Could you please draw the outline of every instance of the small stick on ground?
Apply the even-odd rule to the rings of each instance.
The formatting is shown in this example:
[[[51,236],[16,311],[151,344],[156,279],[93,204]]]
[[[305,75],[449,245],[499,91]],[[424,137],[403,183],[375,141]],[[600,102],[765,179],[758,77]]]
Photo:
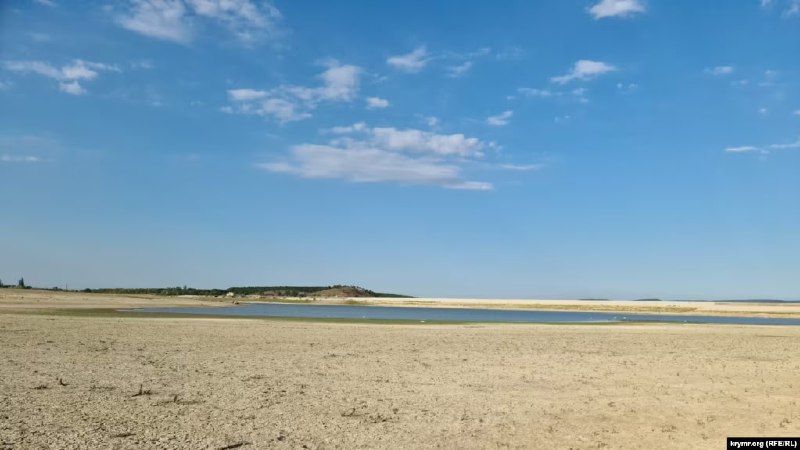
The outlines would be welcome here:
[[[114,438],[124,438],[129,437],[135,435],[135,433],[129,432],[125,432],[121,433],[115,434],[110,437]]]
[[[58,383],[62,386],[68,386],[68,383],[65,383],[61,377],[58,378]]]
[[[151,395],[151,393],[152,393],[150,389],[146,390],[143,390],[143,386],[141,383],[140,386],[139,391],[135,394],[132,395],[132,397],[136,397],[144,395]]]

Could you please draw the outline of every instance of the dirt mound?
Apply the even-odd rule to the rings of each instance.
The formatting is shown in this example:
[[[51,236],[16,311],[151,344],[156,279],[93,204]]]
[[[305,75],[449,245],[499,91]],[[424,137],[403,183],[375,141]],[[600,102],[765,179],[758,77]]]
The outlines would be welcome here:
[[[332,298],[347,297],[374,297],[375,295],[373,292],[362,288],[352,287],[335,287],[333,288],[325,289],[308,294],[309,296],[316,297],[328,297]]]

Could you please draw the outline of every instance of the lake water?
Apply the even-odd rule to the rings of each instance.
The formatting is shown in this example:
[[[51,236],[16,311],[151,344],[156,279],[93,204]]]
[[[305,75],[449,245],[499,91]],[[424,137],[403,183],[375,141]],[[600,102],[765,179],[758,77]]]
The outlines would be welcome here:
[[[284,304],[248,304],[223,308],[151,308],[133,310],[141,312],[174,313],[204,315],[284,317],[301,318],[362,319],[452,322],[495,322],[518,323],[554,323],[655,322],[738,324],[777,325],[800,325],[800,319],[720,316],[641,314],[626,314],[599,312],[543,311],[451,308],[392,307],[335,305]]]

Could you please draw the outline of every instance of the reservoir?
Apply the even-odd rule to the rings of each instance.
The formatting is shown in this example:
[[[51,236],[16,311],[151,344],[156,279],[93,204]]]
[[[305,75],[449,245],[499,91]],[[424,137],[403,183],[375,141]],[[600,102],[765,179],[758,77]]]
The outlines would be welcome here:
[[[649,314],[626,314],[609,312],[561,311],[546,311],[452,308],[391,307],[373,306],[258,303],[221,308],[151,308],[131,310],[137,312],[187,314],[225,316],[254,317],[274,317],[328,319],[366,319],[381,320],[453,322],[534,323],[595,323],[640,322],[696,323],[766,325],[800,325],[800,318],[782,318],[760,317],[685,315]]]

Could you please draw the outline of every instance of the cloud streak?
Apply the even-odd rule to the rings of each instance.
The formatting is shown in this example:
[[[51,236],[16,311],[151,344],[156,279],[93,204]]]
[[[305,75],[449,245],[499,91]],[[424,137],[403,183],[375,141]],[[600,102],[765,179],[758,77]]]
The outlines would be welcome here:
[[[431,59],[425,46],[420,46],[409,53],[401,55],[393,56],[389,57],[386,62],[389,66],[401,71],[409,73],[417,73],[423,70]]]
[[[25,155],[14,155],[4,154],[0,156],[0,162],[7,163],[37,163],[44,161],[40,158],[35,156]]]
[[[366,97],[367,109],[382,109],[386,108],[390,106],[390,102],[385,99],[377,97]]]
[[[625,18],[644,13],[646,9],[643,3],[639,0],[602,0],[588,9],[588,11],[596,21],[603,18],[616,17]]]
[[[513,115],[513,111],[508,110],[497,115],[488,117],[486,120],[486,124],[493,126],[503,126],[508,125],[510,119]]]
[[[768,155],[774,150],[791,150],[800,149],[800,137],[797,141],[786,143],[780,143],[763,146],[754,146],[750,145],[730,147],[725,148],[724,151],[728,153],[740,154],[753,153],[757,153],[761,155]]]
[[[81,95],[87,92],[81,83],[91,81],[97,78],[101,72],[106,71],[120,72],[121,71],[117,66],[101,63],[87,61],[76,59],[69,64],[59,67],[54,66],[48,63],[40,61],[5,61],[2,66],[7,70],[20,73],[31,73],[55,80],[58,82],[59,89],[63,92],[74,95]]]
[[[195,38],[201,26],[208,23],[225,28],[241,42],[247,44],[254,44],[279,35],[278,26],[281,19],[281,12],[268,1],[236,0],[130,0],[124,13],[118,15],[115,20],[122,28],[153,38],[187,45]]]
[[[551,81],[560,84],[565,84],[575,80],[582,81],[589,80],[601,75],[616,71],[617,67],[604,62],[588,60],[578,60],[567,74],[559,76],[551,77]]]
[[[717,76],[722,76],[729,75],[734,73],[735,69],[734,67],[729,65],[719,66],[705,69],[706,73]]]

